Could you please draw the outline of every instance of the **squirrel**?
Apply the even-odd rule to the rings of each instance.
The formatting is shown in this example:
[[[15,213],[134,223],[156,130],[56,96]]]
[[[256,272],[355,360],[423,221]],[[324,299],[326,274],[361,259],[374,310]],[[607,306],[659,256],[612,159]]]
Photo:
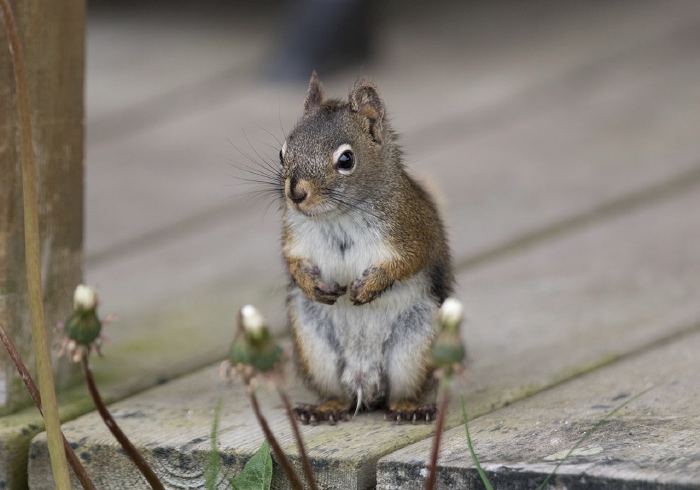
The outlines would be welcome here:
[[[430,350],[437,333],[434,319],[439,307],[453,290],[454,277],[445,230],[434,200],[428,191],[407,174],[394,130],[390,125],[385,106],[373,82],[360,77],[349,93],[348,101],[325,98],[324,89],[314,71],[309,83],[302,117],[285,140],[279,153],[281,167],[277,171],[279,190],[283,192],[282,217],[283,253],[290,277],[286,305],[297,368],[306,385],[320,397],[321,405],[301,405],[294,409],[301,423],[348,421],[351,410],[386,408],[388,421],[433,421],[437,415],[435,405],[421,402],[433,384]]]

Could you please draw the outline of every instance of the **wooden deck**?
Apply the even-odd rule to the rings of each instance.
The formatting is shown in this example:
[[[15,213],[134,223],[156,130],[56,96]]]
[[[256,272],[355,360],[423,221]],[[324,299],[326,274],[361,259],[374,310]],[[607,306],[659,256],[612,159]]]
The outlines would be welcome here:
[[[654,388],[613,417],[560,468],[551,488],[700,488],[700,106],[700,2],[692,1],[549,2],[445,2],[438,8],[392,4],[382,27],[376,60],[330,77],[320,74],[328,93],[343,96],[360,72],[376,80],[402,139],[411,171],[442,190],[458,276],[457,297],[466,304],[469,320],[463,331],[471,359],[468,378],[454,389],[437,488],[481,488],[466,447],[457,395],[465,396],[475,448],[497,488],[535,488],[581,435],[618,404],[649,387]],[[260,77],[276,28],[265,12],[211,11],[176,15],[141,6],[139,11],[92,10],[88,26],[86,209],[86,281],[99,287],[103,314],[116,313],[121,319],[106,332],[113,342],[94,366],[117,418],[171,488],[202,488],[215,401],[224,399],[219,448],[225,458],[220,481],[235,474],[263,440],[242,388],[222,385],[215,364],[227,351],[238,306],[256,303],[282,335],[284,281],[275,211],[241,201],[230,161],[245,162],[241,151],[276,156],[278,141],[300,115],[306,83],[272,83]],[[422,488],[433,426],[391,425],[375,412],[338,425],[302,428],[322,488]],[[86,403],[82,387],[63,395],[64,431],[100,488],[147,488]],[[44,435],[38,434],[29,448],[29,484],[32,489],[52,488]],[[24,448],[38,427],[30,410],[3,420],[0,441]],[[277,397],[262,393],[264,408],[289,455],[297,453]],[[4,481],[16,484],[16,454],[0,461]],[[291,397],[299,402],[313,399],[294,380]],[[276,468],[273,488],[286,488],[282,472]]]

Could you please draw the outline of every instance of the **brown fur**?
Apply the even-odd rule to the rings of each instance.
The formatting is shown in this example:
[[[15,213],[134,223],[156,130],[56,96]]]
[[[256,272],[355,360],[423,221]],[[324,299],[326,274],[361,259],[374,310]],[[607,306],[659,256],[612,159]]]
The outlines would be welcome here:
[[[304,116],[288,138],[283,163],[287,207],[283,227],[283,250],[291,280],[288,314],[299,371],[309,387],[318,393],[324,404],[317,406],[305,405],[297,411],[303,422],[342,420],[354,398],[362,399],[362,392],[347,383],[367,383],[365,394],[374,390],[372,404],[388,403],[389,419],[401,421],[408,418],[432,420],[435,409],[418,404],[431,380],[432,366],[430,350],[435,334],[428,315],[452,292],[454,280],[445,232],[436,206],[430,194],[408,175],[401,161],[401,149],[395,144],[396,136],[389,123],[386,109],[375,86],[368,79],[360,79],[351,90],[347,102],[336,99],[325,100],[323,88],[314,72],[304,104]],[[373,335],[391,327],[388,355],[401,364],[370,369],[365,361],[358,361],[348,370],[345,354],[357,359],[357,343],[349,339],[344,346],[338,335],[328,331],[330,311],[315,309],[296,296],[296,303],[291,299],[298,289],[310,300],[337,308],[360,308],[384,295],[393,286],[410,280],[422,272],[418,279],[425,282],[426,297],[421,298],[423,283],[406,296],[392,296],[403,312],[419,306],[423,309],[406,317],[414,324],[394,326],[383,323],[381,310],[370,321]],[[357,247],[367,246],[353,242],[373,236],[357,228],[362,225],[381,235],[380,244],[366,249],[379,256],[370,264],[355,262],[365,271],[348,284],[333,282],[347,272],[322,276],[330,281],[322,281],[320,268],[309,257],[299,256],[309,253],[331,269],[338,263],[328,262],[330,256],[345,260],[345,252],[329,251],[326,241],[343,240],[342,234],[355,233],[346,239]],[[368,217],[355,219],[354,224],[337,230],[325,223],[327,210],[343,205],[338,196],[346,200],[349,212],[366,213]],[[350,145],[358,165],[352,172],[339,173],[331,155],[343,144]],[[309,345],[333,350],[326,359],[342,361],[337,380],[321,358],[325,352],[309,352]],[[394,395],[389,381],[381,381],[385,388],[376,388],[367,379],[378,379],[379,369],[393,369],[385,376],[394,380],[401,396]],[[364,326],[352,322],[343,326],[360,339],[365,333]],[[342,371],[361,381],[342,381]],[[308,248],[311,243],[322,248],[324,256]],[[396,321],[396,313],[384,313],[388,321]],[[354,318],[354,313],[349,310],[338,318]],[[366,257],[370,252],[362,250],[354,257]],[[344,300],[336,304],[346,293],[352,305]],[[402,303],[410,297],[417,305]],[[301,214],[309,221],[299,222]],[[295,305],[303,305],[298,312]]]

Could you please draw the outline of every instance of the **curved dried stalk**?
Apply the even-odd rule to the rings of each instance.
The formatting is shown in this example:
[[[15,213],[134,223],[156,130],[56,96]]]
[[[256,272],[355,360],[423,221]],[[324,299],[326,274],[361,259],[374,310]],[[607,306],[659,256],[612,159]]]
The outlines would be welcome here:
[[[299,428],[297,420],[295,416],[290,401],[284,389],[278,388],[278,392],[283,402],[294,433],[298,449],[308,483],[311,490],[316,490],[318,489],[310,462],[303,441]]]
[[[4,345],[18,372],[39,411],[43,418],[43,413],[40,395],[39,391],[26,367],[20,357],[14,345],[7,335],[4,329],[0,325],[0,340]],[[63,444],[68,462],[79,481],[85,490],[95,490],[95,487],[74,451],[62,433]]]
[[[155,473],[135,447],[117,424],[113,418],[102,400],[93,377],[89,362],[87,352],[82,356],[82,365],[88,388],[97,409],[110,431],[120,444],[129,458],[131,459],[154,490],[165,490],[163,485],[160,481]]]
[[[437,468],[439,452],[449,399],[449,390],[450,374],[446,374],[440,389],[440,400],[438,406],[438,417],[436,423],[436,428],[429,466],[429,474],[425,489],[428,490],[433,490],[437,477]]]
[[[290,482],[290,486],[296,490],[303,490],[303,486],[299,478],[291,464],[279,445],[266,420],[262,414],[259,405],[254,389],[250,389],[250,397],[254,412],[263,431],[280,465],[284,471]]]

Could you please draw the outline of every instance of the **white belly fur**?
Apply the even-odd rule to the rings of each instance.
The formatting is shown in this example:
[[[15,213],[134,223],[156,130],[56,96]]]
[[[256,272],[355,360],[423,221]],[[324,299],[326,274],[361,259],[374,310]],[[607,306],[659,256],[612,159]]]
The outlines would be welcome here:
[[[363,401],[368,405],[384,400],[396,400],[415,394],[423,374],[414,364],[420,362],[433,336],[433,321],[437,308],[429,294],[429,279],[424,271],[410,278],[396,283],[373,302],[359,306],[352,305],[346,293],[333,305],[326,305],[309,300],[296,286],[291,290],[291,306],[295,311],[300,338],[309,339],[310,359],[309,373],[322,394],[352,400],[361,389]],[[339,220],[331,223],[300,219],[295,225],[294,241],[288,252],[295,256],[307,258],[319,268],[323,282],[337,282],[350,288],[352,281],[361,277],[363,271],[373,264],[393,259],[390,247],[382,241],[379,231],[358,227],[356,223]],[[344,241],[352,241],[342,253],[339,244]]]

